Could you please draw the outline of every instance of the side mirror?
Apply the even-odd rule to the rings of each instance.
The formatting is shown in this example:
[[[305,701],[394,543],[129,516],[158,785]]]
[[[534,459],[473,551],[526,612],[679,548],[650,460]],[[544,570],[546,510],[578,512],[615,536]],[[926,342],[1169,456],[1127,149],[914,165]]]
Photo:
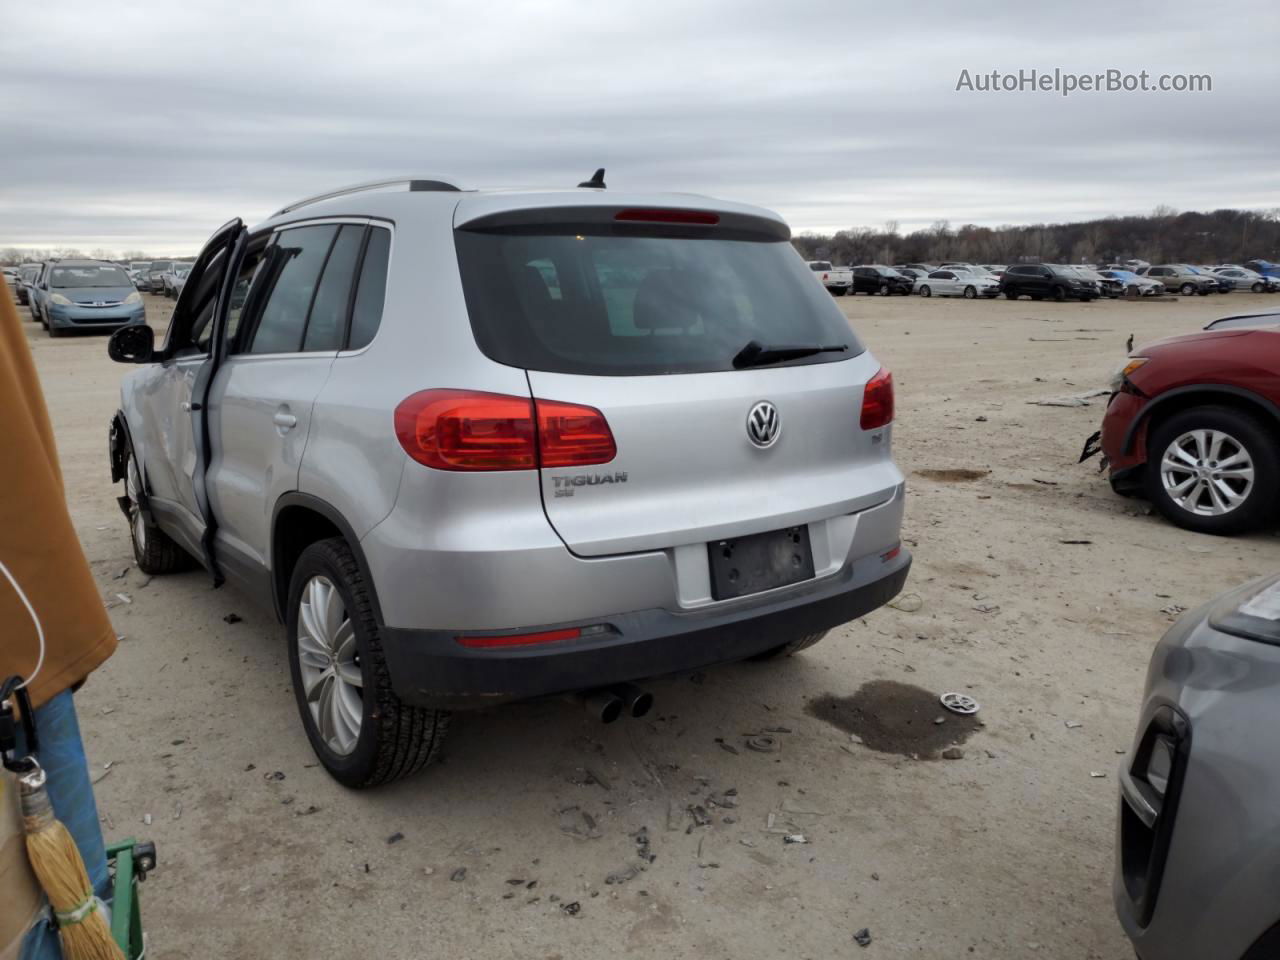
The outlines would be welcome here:
[[[149,363],[153,361],[154,351],[154,332],[150,326],[143,324],[137,324],[120,328],[113,333],[108,342],[108,356],[114,361],[122,363]]]

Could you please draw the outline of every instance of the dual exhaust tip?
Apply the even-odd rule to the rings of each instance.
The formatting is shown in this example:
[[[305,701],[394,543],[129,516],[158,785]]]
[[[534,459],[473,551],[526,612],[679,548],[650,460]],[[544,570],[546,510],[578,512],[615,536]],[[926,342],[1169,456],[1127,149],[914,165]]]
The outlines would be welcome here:
[[[612,723],[625,714],[637,719],[648,714],[654,704],[654,698],[650,692],[632,684],[622,683],[611,687],[590,691],[580,695],[580,699],[587,713],[605,724]]]

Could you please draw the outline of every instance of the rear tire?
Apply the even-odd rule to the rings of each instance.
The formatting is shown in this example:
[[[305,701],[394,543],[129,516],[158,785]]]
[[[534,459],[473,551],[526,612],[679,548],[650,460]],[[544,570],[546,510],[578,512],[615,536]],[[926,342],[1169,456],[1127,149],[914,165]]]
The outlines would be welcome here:
[[[927,285],[923,285],[920,289],[920,295],[927,298],[932,296],[931,288]]]
[[[1221,406],[1201,406],[1182,411],[1157,424],[1150,432],[1144,481],[1148,498],[1167,519],[1179,526],[1205,534],[1230,535],[1265,526],[1277,517],[1276,489],[1280,488],[1280,438],[1268,424],[1252,412]],[[1216,436],[1225,438],[1217,452],[1225,459],[1203,460],[1216,474],[1219,464],[1236,460],[1240,452],[1252,463],[1252,482],[1246,488],[1236,469],[1229,466],[1220,473],[1227,487],[1237,495],[1244,493],[1243,501],[1218,514],[1196,512],[1197,507],[1206,511],[1219,501],[1206,484],[1202,493],[1197,493],[1195,436],[1200,430],[1208,433],[1207,453],[1214,453],[1211,443]],[[1182,491],[1184,502],[1178,502],[1173,491],[1183,481],[1192,483],[1190,489]],[[1176,452],[1180,448],[1193,458],[1185,461]]]
[[[1196,288],[1194,284],[1190,283],[1183,283],[1180,288],[1180,293],[1185,296],[1190,296],[1196,292]]]
[[[1005,295],[1008,300],[1015,301],[1019,299],[1019,294],[1015,288],[1009,288],[1005,290]]]
[[[290,585],[286,635],[294,692],[306,734],[320,762],[335,780],[351,788],[369,788],[418,773],[438,755],[451,718],[447,712],[405,704],[393,692],[390,675],[383,653],[369,589],[348,544],[341,537],[315,542],[303,551],[293,571]],[[312,653],[303,651],[299,632],[304,594],[315,581],[321,581],[337,592],[333,603],[343,608],[335,616],[342,625],[328,632],[335,654],[328,670]],[[343,733],[352,739],[347,750],[340,749],[342,736],[330,720],[327,729],[336,733],[328,739],[319,728],[326,711],[340,712],[341,705],[350,705],[354,696],[359,707],[359,726],[353,735],[349,725]],[[342,683],[338,664],[345,664],[356,683]],[[304,657],[311,685],[313,704],[304,685]],[[315,645],[309,632],[304,642]]]
[[[1260,293],[1264,292],[1265,288],[1264,284],[1260,282],[1255,282],[1251,287],[1251,292],[1255,293]]]
[[[1066,292],[1065,288],[1059,285],[1052,287],[1051,294],[1054,300],[1058,302],[1063,302],[1066,298]]]
[[[828,631],[824,630],[816,633],[809,634],[765,651],[750,658],[753,661],[766,661],[778,659],[796,654],[816,644],[826,636]]]
[[[126,496],[129,500],[130,536],[135,560],[140,571],[149,575],[162,575],[190,569],[196,566],[196,561],[163,531],[153,520],[149,521],[142,515],[139,505],[139,492],[141,488],[141,477],[133,452],[129,451],[125,467]]]
[[[890,286],[886,283],[880,284],[879,291],[880,295],[885,296],[890,296]]]

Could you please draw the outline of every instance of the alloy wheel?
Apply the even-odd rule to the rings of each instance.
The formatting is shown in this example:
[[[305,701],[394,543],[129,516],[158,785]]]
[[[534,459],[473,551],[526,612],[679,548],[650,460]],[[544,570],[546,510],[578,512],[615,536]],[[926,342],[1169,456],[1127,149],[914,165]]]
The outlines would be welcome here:
[[[1160,475],[1163,488],[1171,500],[1184,510],[1200,516],[1221,516],[1236,510],[1250,497],[1254,484],[1254,464],[1248,450],[1237,440],[1225,432],[1212,429],[1187,431],[1170,443],[1161,458]]]
[[[340,756],[352,754],[359,740],[363,715],[363,679],[353,624],[340,593],[331,580],[324,576],[314,576],[305,585],[302,592],[295,640],[304,694],[317,733],[327,747]]]

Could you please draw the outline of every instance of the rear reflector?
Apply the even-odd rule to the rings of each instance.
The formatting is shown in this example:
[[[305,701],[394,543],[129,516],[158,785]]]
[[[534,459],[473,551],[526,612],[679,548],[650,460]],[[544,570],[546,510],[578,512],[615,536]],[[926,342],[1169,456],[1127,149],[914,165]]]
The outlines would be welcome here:
[[[398,440],[411,458],[431,468],[454,471],[499,471],[606,464],[616,456],[616,445],[604,415],[594,407],[489,393],[446,389],[436,389],[417,392],[398,404],[393,419]]]
[[[621,210],[615,216],[615,221],[706,225],[715,225],[719,223],[719,215],[710,212],[693,210],[640,208]]]
[[[901,554],[901,545],[900,543],[879,556],[882,562],[889,562]]]
[[[546,643],[579,638],[582,634],[581,628],[569,628],[535,633],[495,636],[459,636],[455,638],[456,642],[464,647],[480,649],[519,646]]]
[[[865,386],[860,421],[861,429],[866,430],[878,429],[889,424],[894,419],[894,391],[892,374],[882,367]]]

